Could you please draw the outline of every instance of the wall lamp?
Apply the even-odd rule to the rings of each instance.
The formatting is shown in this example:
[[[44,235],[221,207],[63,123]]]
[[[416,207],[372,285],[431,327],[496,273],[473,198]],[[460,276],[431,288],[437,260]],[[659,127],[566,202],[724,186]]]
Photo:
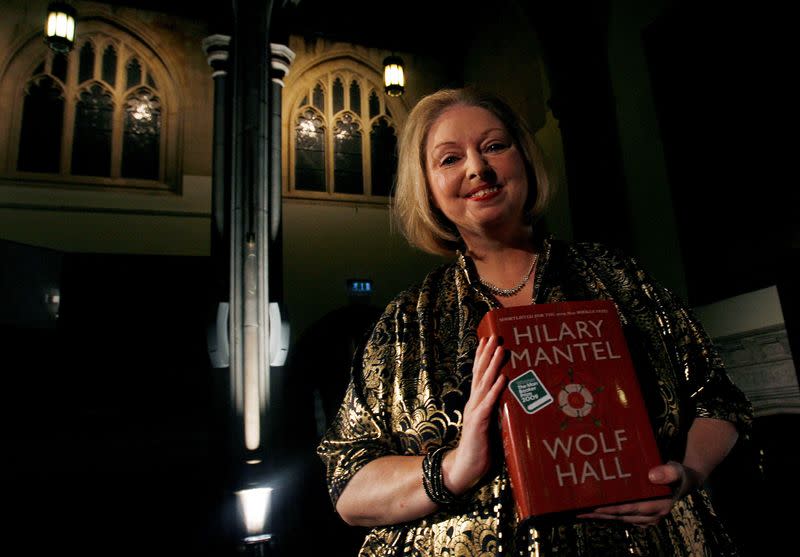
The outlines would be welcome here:
[[[384,68],[384,73],[385,91],[389,96],[396,97],[402,95],[405,89],[405,83],[403,61],[399,56],[392,55],[385,58],[383,62]]]
[[[76,24],[75,20],[77,13],[74,7],[64,2],[51,2],[48,7],[48,13],[45,24],[44,33],[44,39],[51,49],[60,53],[67,53],[73,48],[75,41],[75,34]]]

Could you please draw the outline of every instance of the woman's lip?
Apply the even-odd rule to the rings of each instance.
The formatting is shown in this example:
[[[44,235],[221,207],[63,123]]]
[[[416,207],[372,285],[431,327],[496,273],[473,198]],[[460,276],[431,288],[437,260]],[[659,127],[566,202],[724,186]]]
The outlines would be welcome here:
[[[491,184],[486,184],[473,189],[464,196],[469,200],[480,201],[492,198],[497,195],[501,191],[502,187],[498,184],[490,185]],[[478,197],[474,197],[477,193],[486,190],[491,188],[498,188],[494,191],[486,194]]]

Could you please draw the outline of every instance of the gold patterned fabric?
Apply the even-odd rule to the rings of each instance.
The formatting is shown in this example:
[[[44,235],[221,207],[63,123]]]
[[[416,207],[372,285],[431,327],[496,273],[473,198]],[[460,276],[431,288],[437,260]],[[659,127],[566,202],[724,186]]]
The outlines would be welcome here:
[[[390,303],[355,360],[351,381],[338,415],[317,449],[326,466],[330,495],[334,504],[352,476],[373,459],[388,455],[423,455],[430,447],[458,445],[463,408],[469,395],[472,363],[477,344],[476,327],[485,312],[499,304],[480,284],[472,260],[460,254],[456,261],[433,270],[420,285],[403,292]],[[601,245],[546,240],[535,275],[536,303],[596,299],[612,299],[620,312],[663,459],[681,460],[688,428],[696,416],[729,420],[746,433],[751,420],[751,406],[742,393],[731,383],[718,356],[699,324],[669,291],[655,283],[633,259]],[[610,521],[563,518],[537,524],[521,523],[516,516],[498,428],[493,434],[494,465],[461,506],[447,508],[411,522],[374,528],[367,534],[360,556],[477,556],[500,555],[584,556],[603,555],[725,556],[737,554],[704,490],[697,490],[675,504],[671,514],[654,527],[633,527]]]

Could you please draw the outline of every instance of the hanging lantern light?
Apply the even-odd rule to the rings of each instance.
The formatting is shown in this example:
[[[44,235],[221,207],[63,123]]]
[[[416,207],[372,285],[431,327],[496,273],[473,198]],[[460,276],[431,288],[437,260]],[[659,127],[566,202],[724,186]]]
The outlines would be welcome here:
[[[385,58],[383,63],[384,65],[384,70],[385,92],[390,96],[396,97],[402,95],[405,89],[405,85],[403,61],[400,57],[392,55]]]
[[[75,39],[75,22],[76,12],[75,8],[64,2],[51,2],[48,7],[48,13],[45,25],[44,37],[50,48],[57,52],[66,53],[70,51],[74,45]]]

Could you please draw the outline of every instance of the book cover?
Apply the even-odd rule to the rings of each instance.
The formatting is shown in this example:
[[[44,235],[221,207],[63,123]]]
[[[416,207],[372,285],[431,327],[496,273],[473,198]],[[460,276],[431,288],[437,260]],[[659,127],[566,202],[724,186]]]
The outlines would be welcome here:
[[[539,517],[553,513],[576,512],[602,506],[671,495],[670,488],[651,484],[646,476],[650,468],[662,463],[617,310],[612,302],[603,300],[554,303],[496,309],[488,312],[478,327],[479,336],[500,335],[507,353],[503,369],[508,381],[500,401],[500,417],[504,449],[514,498],[522,518]]]

